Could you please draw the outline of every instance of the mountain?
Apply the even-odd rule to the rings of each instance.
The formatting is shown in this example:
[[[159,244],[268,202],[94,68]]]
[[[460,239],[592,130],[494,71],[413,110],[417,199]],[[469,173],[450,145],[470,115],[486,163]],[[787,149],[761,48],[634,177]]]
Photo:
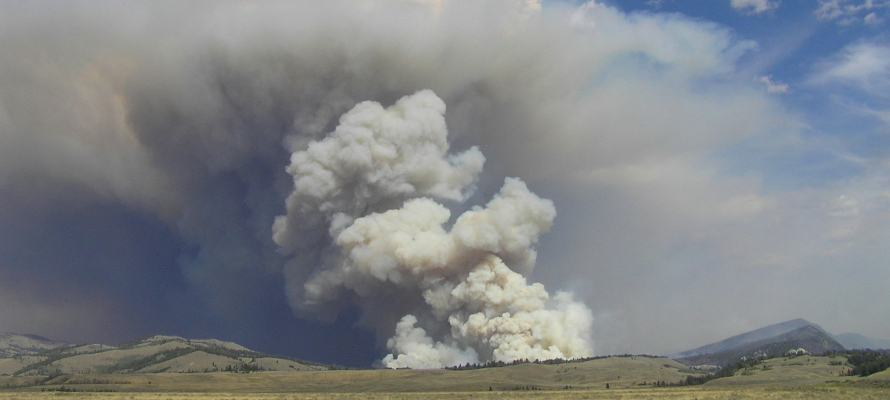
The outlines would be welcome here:
[[[802,319],[798,319],[773,325],[732,337],[716,343],[674,355],[670,357],[690,366],[707,366],[723,367],[744,359],[761,357],[770,358],[802,351],[809,354],[821,354],[832,351],[842,351],[846,349],[836,339],[817,325],[808,322]]]
[[[720,353],[732,349],[751,343],[778,336],[806,326],[812,326],[822,330],[819,326],[811,323],[803,319],[796,319],[768,326],[731,337],[715,343],[710,344],[694,349],[670,355],[668,357],[673,359],[686,358],[702,354]]]
[[[18,376],[68,374],[85,374],[98,373],[105,374],[138,373],[240,371],[275,371],[328,370],[329,366],[281,357],[276,357],[253,351],[235,343],[211,339],[188,339],[176,336],[156,335],[112,346],[96,344],[59,345],[40,351],[0,359],[0,375],[14,375]]]
[[[0,358],[5,358],[31,355],[39,353],[44,351],[54,349],[66,345],[64,342],[56,342],[46,338],[37,335],[6,333],[0,333]]]
[[[728,338],[721,341],[694,349],[667,356],[689,365],[703,365],[724,366],[735,362],[745,357],[778,356],[795,349],[804,349],[807,353],[817,354],[833,351],[840,351],[848,349],[890,349],[890,340],[874,340],[853,332],[833,336],[817,325],[803,319],[796,319],[768,326]]]
[[[890,349],[890,340],[872,339],[856,333],[845,333],[834,336],[846,349]]]

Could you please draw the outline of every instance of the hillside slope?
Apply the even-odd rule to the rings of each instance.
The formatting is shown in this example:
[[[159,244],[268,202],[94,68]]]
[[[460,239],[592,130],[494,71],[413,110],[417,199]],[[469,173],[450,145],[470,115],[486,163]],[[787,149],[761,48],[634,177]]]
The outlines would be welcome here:
[[[192,340],[174,336],[156,335],[114,346],[96,344],[74,345],[60,345],[43,351],[12,357],[0,358],[0,375],[26,376],[68,374],[100,374],[184,372],[248,371],[262,370],[271,371],[328,370],[328,366],[280,357],[274,357],[248,349],[235,343],[209,339]]]
[[[43,337],[35,335],[23,335],[11,333],[0,333],[0,358],[6,358],[32,355],[66,345],[66,343],[53,341]]]

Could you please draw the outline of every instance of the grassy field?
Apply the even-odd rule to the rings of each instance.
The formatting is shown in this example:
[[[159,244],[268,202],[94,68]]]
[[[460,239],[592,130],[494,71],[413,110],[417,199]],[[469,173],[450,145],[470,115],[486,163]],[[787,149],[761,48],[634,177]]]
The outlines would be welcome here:
[[[890,389],[883,389],[852,387],[754,387],[726,388],[689,387],[679,388],[648,388],[607,390],[603,389],[587,390],[540,391],[444,392],[350,393],[299,393],[295,394],[279,393],[85,393],[44,393],[36,392],[18,393],[0,392],[0,399],[37,399],[41,398],[158,400],[203,400],[208,399],[254,400],[303,399],[320,400],[324,399],[345,400],[367,399],[372,400],[401,400],[424,399],[434,400],[457,399],[487,400],[522,399],[563,399],[567,400],[584,399],[620,399],[624,400],[651,399],[745,400],[750,399],[872,399],[876,400],[887,399],[890,394]]]
[[[837,364],[844,358],[804,357],[777,358],[727,378],[712,381],[700,386],[660,387],[657,382],[676,383],[695,373],[683,365],[664,358],[636,357],[614,357],[583,362],[554,365],[530,364],[462,371],[436,370],[382,370],[231,373],[76,375],[62,375],[36,385],[27,385],[32,378],[0,377],[0,400],[56,397],[110,399],[355,399],[694,399],[890,399],[890,375],[883,373],[867,378],[841,376],[845,367]]]

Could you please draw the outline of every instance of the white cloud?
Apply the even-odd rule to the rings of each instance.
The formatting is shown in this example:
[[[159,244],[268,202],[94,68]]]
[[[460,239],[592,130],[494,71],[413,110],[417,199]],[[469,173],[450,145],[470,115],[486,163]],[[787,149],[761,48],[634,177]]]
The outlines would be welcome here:
[[[863,22],[867,25],[877,25],[884,21],[883,20],[883,19],[877,16],[878,15],[874,12],[868,14],[863,18]]]
[[[836,198],[828,202],[824,206],[828,215],[835,218],[854,218],[859,216],[859,201],[854,197],[845,195],[841,195]]]
[[[647,0],[645,4],[656,9],[660,9],[664,4],[665,0]]]
[[[754,14],[758,14],[776,9],[779,5],[779,1],[763,0],[731,0],[731,6],[737,10],[749,12]]]
[[[820,0],[819,6],[814,13],[821,19],[834,19],[844,14],[840,6],[839,0]]]
[[[890,47],[872,42],[860,42],[847,46],[842,50],[831,60],[822,65],[821,72],[817,74],[816,80],[823,81],[843,81],[855,84],[864,90],[871,90],[876,83],[885,87],[890,80]]]
[[[833,96],[835,102],[845,109],[857,114],[872,117],[882,122],[886,125],[890,125],[890,108],[886,107],[890,99],[890,45],[873,41],[860,41],[845,47],[832,57],[818,65],[809,80],[809,84],[827,91],[837,87],[844,87],[847,93]]]
[[[838,25],[845,26],[860,22],[873,25],[878,24],[884,20],[878,13],[884,14],[890,6],[890,1],[886,0],[863,0],[862,2],[847,0],[819,0],[819,4],[817,8],[814,12],[819,19],[830,20],[837,20]]]
[[[789,85],[772,81],[772,76],[762,76],[758,78],[755,78],[755,82],[759,81],[765,84],[767,88],[767,93],[790,93]]]

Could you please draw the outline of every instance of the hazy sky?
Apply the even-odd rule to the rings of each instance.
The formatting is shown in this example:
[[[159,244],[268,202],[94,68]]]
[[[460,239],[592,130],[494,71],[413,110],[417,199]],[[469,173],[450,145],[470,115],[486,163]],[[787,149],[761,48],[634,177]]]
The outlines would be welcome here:
[[[551,291],[569,290],[592,311],[595,354],[628,353],[669,354],[773,323],[802,317],[834,333],[857,332],[876,339],[890,337],[890,0],[544,1],[368,0],[283,2],[0,2],[0,331],[38,334],[62,341],[113,343],[155,333],[231,340],[260,351],[340,364],[368,365],[386,355],[385,338],[364,327],[359,299],[333,315],[304,313],[288,302],[289,260],[272,239],[272,220],[286,212],[285,201],[294,184],[286,169],[292,154],[335,129],[339,116],[366,99],[388,106],[403,96],[428,88],[443,100],[451,148],[456,153],[477,145],[486,161],[473,197],[445,203],[455,214],[488,202],[508,177],[519,177],[536,195],[553,200],[558,215],[537,244],[537,263],[529,278]]]

